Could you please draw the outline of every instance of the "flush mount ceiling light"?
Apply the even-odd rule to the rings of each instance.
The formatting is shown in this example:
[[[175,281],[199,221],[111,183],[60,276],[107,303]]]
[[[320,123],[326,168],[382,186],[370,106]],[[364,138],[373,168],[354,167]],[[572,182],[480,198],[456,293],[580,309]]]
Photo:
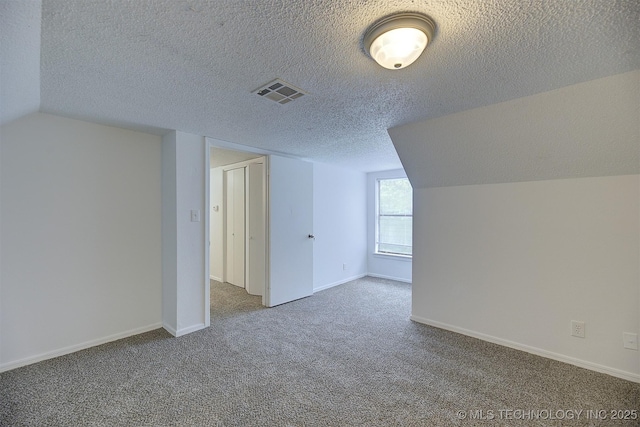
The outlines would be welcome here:
[[[430,17],[416,13],[401,13],[384,18],[370,27],[364,35],[364,46],[367,53],[381,66],[388,69],[402,69],[413,63],[421,54],[435,33],[435,23]]]

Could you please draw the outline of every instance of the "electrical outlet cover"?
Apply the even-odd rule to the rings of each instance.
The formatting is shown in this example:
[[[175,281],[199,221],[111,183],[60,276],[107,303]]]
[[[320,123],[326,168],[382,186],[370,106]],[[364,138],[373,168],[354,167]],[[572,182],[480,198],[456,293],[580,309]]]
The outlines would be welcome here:
[[[571,322],[571,335],[576,337],[585,338],[585,323],[581,321],[577,321],[573,320]]]

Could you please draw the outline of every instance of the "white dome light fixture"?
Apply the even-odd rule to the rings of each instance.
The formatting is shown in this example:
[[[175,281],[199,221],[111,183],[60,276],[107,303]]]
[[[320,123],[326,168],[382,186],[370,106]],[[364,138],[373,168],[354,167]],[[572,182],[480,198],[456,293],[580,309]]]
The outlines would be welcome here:
[[[367,53],[382,67],[393,70],[404,68],[413,63],[419,57],[433,37],[435,30],[435,23],[430,17],[416,13],[400,13],[383,19],[371,26],[366,32],[364,38],[364,47]]]

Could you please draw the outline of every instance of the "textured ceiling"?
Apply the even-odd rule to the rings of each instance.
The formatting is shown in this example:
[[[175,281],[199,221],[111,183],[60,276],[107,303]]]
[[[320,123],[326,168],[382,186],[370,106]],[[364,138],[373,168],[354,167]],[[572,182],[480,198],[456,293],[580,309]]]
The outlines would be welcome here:
[[[41,35],[41,111],[144,130],[173,129],[367,171],[402,167],[386,130],[391,127],[559,88],[567,85],[640,68],[640,2],[636,0],[315,0],[264,1],[146,0],[127,1],[43,0]],[[384,70],[364,54],[361,43],[366,28],[381,17],[397,11],[418,11],[432,16],[437,24],[436,38],[414,65],[399,71]],[[250,92],[277,77],[310,94],[286,105],[277,105]]]
[[[41,1],[20,2],[13,0],[0,1],[0,124],[4,124],[27,114],[38,111],[40,107],[40,55]]]

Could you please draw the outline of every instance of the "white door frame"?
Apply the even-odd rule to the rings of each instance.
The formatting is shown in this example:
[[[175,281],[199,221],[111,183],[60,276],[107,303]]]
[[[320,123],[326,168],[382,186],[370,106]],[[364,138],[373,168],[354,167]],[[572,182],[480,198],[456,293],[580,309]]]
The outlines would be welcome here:
[[[205,327],[210,327],[210,242],[210,209],[211,211],[210,202],[210,147],[211,145],[207,138],[205,138],[204,150],[205,182],[205,191],[204,198],[205,202],[204,217],[204,230],[205,234],[204,243],[204,262],[204,278],[205,282],[204,287],[204,299]]]

